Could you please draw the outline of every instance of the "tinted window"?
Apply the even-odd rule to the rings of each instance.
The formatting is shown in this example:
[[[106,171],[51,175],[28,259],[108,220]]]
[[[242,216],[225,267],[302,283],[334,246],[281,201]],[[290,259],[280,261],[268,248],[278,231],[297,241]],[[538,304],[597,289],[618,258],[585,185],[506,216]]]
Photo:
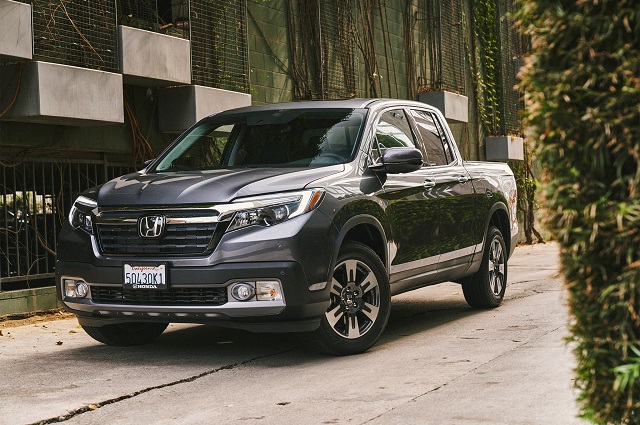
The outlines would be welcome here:
[[[411,110],[411,114],[416,123],[417,130],[421,137],[423,144],[423,152],[426,158],[425,163],[430,166],[439,165],[444,165],[450,162],[447,156],[442,142],[443,138],[434,118],[429,112],[418,110]]]
[[[373,151],[374,157],[382,156],[385,150],[390,148],[405,147],[415,147],[414,138],[406,116],[402,109],[397,109],[383,113],[377,125],[375,135],[373,142]]]
[[[226,119],[214,117],[197,125],[176,144],[164,157],[156,168],[157,171],[203,170],[224,167],[252,167],[263,166],[286,167],[303,167],[328,165],[346,162],[352,158],[364,118],[364,111],[341,110],[290,110],[255,112],[245,116],[232,116]]]
[[[434,115],[433,117],[441,137],[443,148],[445,152],[445,155],[447,159],[447,163],[453,162],[455,159],[452,149],[451,144],[445,131],[438,117]]]

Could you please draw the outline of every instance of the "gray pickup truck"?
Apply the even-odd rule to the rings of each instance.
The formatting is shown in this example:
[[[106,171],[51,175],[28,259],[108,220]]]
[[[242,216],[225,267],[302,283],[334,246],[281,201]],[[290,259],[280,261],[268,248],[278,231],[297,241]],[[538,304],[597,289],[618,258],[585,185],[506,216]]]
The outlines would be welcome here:
[[[467,303],[474,308],[494,308],[502,302],[507,284],[507,262],[517,242],[516,183],[507,164],[463,161],[441,112],[424,103],[385,99],[358,99],[275,104],[231,110],[210,116],[195,124],[141,171],[126,175],[84,192],[76,200],[58,240],[56,278],[59,299],[66,309],[76,314],[84,330],[97,341],[112,345],[146,344],[159,336],[171,322],[207,323],[264,332],[296,332],[304,344],[324,353],[339,355],[361,353],[374,345],[384,330],[390,314],[390,299],[393,295],[445,281],[460,282]]]

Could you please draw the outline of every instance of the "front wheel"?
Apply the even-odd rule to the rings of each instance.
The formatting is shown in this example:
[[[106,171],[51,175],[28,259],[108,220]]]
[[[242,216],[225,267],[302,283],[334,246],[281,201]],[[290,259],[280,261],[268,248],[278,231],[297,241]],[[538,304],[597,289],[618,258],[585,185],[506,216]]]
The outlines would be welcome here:
[[[390,293],[387,275],[381,260],[369,246],[355,242],[346,242],[340,251],[333,273],[330,292],[330,305],[323,317],[319,328],[315,331],[298,335],[302,343],[319,352],[332,355],[346,355],[362,353],[375,344],[386,326],[390,313]]]
[[[500,305],[504,297],[507,281],[507,261],[506,246],[502,234],[499,229],[494,226],[490,226],[487,233],[481,266],[479,270],[462,284],[462,287],[465,299],[470,306],[474,308],[493,308]]]
[[[96,340],[105,344],[115,346],[133,346],[146,344],[154,340],[162,334],[167,327],[169,323],[146,323],[133,322],[129,323],[124,323],[107,325],[100,327],[86,326],[82,326],[84,331],[90,336]]]

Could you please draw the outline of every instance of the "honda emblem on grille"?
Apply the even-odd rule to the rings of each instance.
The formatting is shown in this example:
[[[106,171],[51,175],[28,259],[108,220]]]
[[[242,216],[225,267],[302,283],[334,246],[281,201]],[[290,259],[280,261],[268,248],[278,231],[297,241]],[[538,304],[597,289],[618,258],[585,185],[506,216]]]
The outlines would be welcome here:
[[[152,215],[148,216],[144,216],[139,218],[138,223],[138,233],[140,237],[145,238],[160,238],[164,234],[166,222],[166,217],[162,215]]]

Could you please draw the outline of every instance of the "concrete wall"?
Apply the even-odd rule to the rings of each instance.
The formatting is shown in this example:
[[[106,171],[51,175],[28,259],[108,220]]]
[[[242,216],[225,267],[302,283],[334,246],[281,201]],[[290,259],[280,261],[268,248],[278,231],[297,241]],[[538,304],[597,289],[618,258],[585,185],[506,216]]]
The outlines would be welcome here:
[[[267,2],[248,2],[248,34],[251,90],[253,102],[258,104],[280,102],[292,100],[293,81],[290,77],[290,42],[287,31],[287,0],[272,0]],[[409,92],[408,76],[403,18],[402,14],[403,0],[386,1],[386,12],[382,17],[376,8],[372,16],[378,77],[378,96],[395,98],[418,99],[418,93]],[[476,120],[475,97],[470,72],[466,72],[466,81],[468,104],[467,110],[448,114],[452,119],[450,125],[465,159],[483,159],[485,150],[480,148]],[[356,97],[370,97],[369,82],[362,52],[357,48],[353,50],[356,58]],[[416,66],[424,55],[416,44],[414,48],[414,76],[424,82],[429,80],[427,76],[420,73],[429,71],[430,64],[422,71]],[[362,32],[360,11],[356,10],[353,16],[356,29]],[[413,0],[410,13],[414,14],[418,9],[419,0]],[[419,25],[413,25],[414,42],[419,38]],[[465,2],[466,15],[470,16],[468,2]],[[383,35],[383,20],[387,35]],[[469,32],[466,36],[470,39],[473,35]],[[455,101],[455,106],[461,105]]]
[[[30,5],[10,0],[0,0],[0,62],[32,58],[31,8]]]
[[[118,32],[120,51],[120,67],[125,83],[130,84],[148,86],[162,86],[191,83],[190,41],[174,37],[130,27],[119,25]]]
[[[18,121],[62,125],[95,125],[124,122],[124,112],[122,92],[122,76],[118,74],[39,61],[33,61],[18,65],[6,65],[0,71],[0,83],[3,88],[0,94],[6,101],[0,104],[3,110],[9,107],[2,119]],[[17,96],[13,102],[14,97],[7,95],[15,93],[17,88]],[[19,81],[14,77],[19,72]]]
[[[163,88],[159,90],[159,119],[160,131],[168,133],[181,133],[201,119],[212,114],[231,109],[251,105],[251,96],[247,94],[201,86],[191,85],[182,87]]]
[[[289,75],[291,64],[289,58],[289,43],[287,34],[286,21],[287,17],[286,13],[287,7],[285,0],[273,0],[268,2],[248,2],[248,37],[251,92],[253,103],[258,104],[282,102],[292,100],[293,82]]]
[[[113,161],[129,162],[133,151],[132,131],[128,117],[126,115],[124,124],[116,124],[96,126],[72,126],[0,121],[0,155],[5,156],[18,155],[21,159],[26,151],[34,157],[51,156],[65,156],[90,159],[98,159],[100,153],[105,153]],[[158,89],[125,85],[124,90],[132,107],[136,113],[138,123],[142,131],[151,143],[154,153],[158,153],[174,139],[175,135],[164,134],[159,131],[158,116]]]
[[[30,312],[34,312],[50,310],[58,308],[55,287],[49,287],[16,291],[0,292],[0,316]]]
[[[417,93],[408,93],[406,65],[406,59],[403,29],[402,6],[400,1],[387,1],[385,11],[382,15],[375,9],[373,24],[375,39],[376,60],[379,71],[380,81],[381,97],[386,97],[408,99],[415,99]],[[387,34],[383,33],[383,24]]]
[[[251,93],[252,103],[257,104],[280,102],[292,100],[293,81],[291,77],[290,42],[287,31],[287,5],[289,0],[271,0],[267,1],[247,1],[247,38],[249,54]],[[184,79],[168,68],[185,62],[185,57],[168,54],[166,49],[159,52],[142,38],[123,50],[123,79],[125,92],[129,91],[135,100],[133,104],[142,131],[149,139],[155,150],[159,150],[174,138],[175,134],[161,133],[169,128],[159,125],[158,116],[161,110],[171,110],[172,101],[175,111],[179,104],[178,98],[159,101],[157,86],[165,84],[166,75],[171,75],[169,79]],[[123,124],[110,124],[95,128],[79,128],[76,122],[29,120],[49,123],[50,126],[39,124],[35,127],[5,121],[6,115],[0,122],[0,146],[46,147],[50,149],[122,153],[130,152],[133,144],[129,122],[125,115]],[[402,12],[404,2],[400,0],[388,0],[386,4],[385,27],[389,37],[383,36],[381,15],[376,11],[373,15],[372,21],[378,70],[380,77],[379,96],[417,99],[418,93],[409,93]],[[466,159],[483,158],[485,150],[483,145],[478,149],[475,101],[473,90],[469,89],[467,95],[469,99],[468,124],[452,124],[452,130]],[[356,60],[356,96],[369,97],[368,82],[361,51],[354,49]],[[159,74],[152,70],[144,70],[144,65],[151,59],[147,54],[162,57],[167,68]],[[12,97],[12,86],[4,76],[0,83],[0,95],[6,100]],[[82,97],[88,100],[89,96],[82,96],[80,101],[65,106],[73,109],[79,105],[90,109],[94,106],[82,103]],[[127,57],[134,56],[142,50],[147,51],[129,66]],[[354,22],[358,30],[361,25],[359,12],[355,11]],[[127,83],[150,85],[152,87],[127,88]],[[416,12],[419,1],[413,0],[411,13]],[[471,76],[467,75],[467,88],[472,88]],[[414,75],[418,78],[423,70],[415,69]],[[127,28],[125,31],[137,34],[139,30]],[[209,113],[217,111],[219,107],[214,105]],[[170,130],[182,129],[182,124],[174,127]],[[420,26],[414,25],[414,36]],[[470,5],[464,1],[467,13]],[[416,64],[419,55],[416,49],[415,58]],[[388,64],[385,55],[385,45],[387,50]],[[100,96],[90,95],[95,100]],[[182,44],[186,40],[176,40]],[[0,0],[5,3],[11,0]],[[85,124],[93,122],[85,120]]]

